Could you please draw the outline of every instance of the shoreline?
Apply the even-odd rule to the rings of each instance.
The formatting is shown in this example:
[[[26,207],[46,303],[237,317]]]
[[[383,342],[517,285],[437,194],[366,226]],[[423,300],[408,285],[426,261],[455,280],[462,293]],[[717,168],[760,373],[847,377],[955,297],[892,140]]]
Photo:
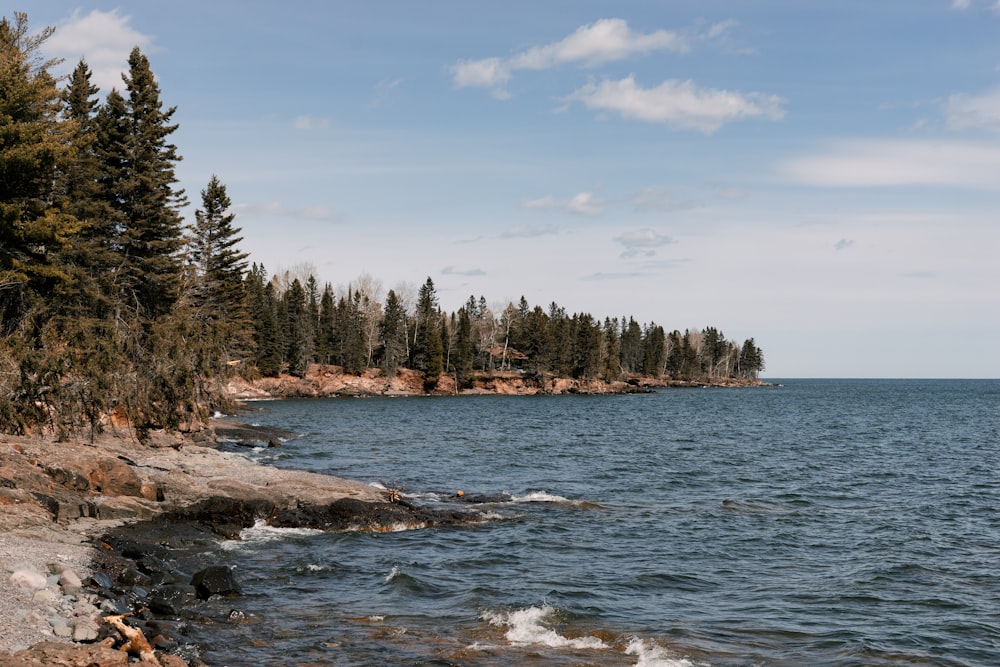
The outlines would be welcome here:
[[[262,520],[275,527],[378,531],[482,521],[474,509],[432,510],[411,505],[389,490],[329,475],[270,467],[218,448],[224,442],[240,446],[274,446],[297,434],[248,425],[229,418],[213,420],[208,428],[190,433],[151,432],[147,441],[141,444],[130,430],[111,428],[103,434],[82,434],[62,442],[51,436],[0,436],[0,620],[0,659],[11,665],[49,664],[62,660],[90,660],[86,664],[109,667],[122,657],[123,634],[109,629],[101,617],[137,613],[152,601],[139,595],[128,605],[120,600],[132,586],[148,594],[152,575],[164,586],[182,587],[181,598],[191,605],[198,597],[191,594],[191,572],[175,572],[156,544],[134,539],[146,529],[180,533],[186,525],[220,539],[239,539],[239,532]],[[545,391],[519,385],[524,378],[512,377],[490,387],[476,387],[459,395],[616,394],[650,392],[654,388],[638,382],[609,386],[562,380]],[[325,379],[329,390],[332,377],[352,388],[327,394],[308,392],[303,396],[423,396],[422,383],[380,389],[329,369],[301,380],[315,388],[317,376]],[[162,666],[203,665],[197,658],[189,663],[168,650],[177,645],[167,637],[155,663]],[[237,401],[263,397],[258,390],[229,386]],[[148,555],[165,562],[158,572],[147,562],[138,580],[135,574],[140,560]],[[42,578],[31,588],[15,575],[26,571]],[[667,385],[686,387],[732,386],[686,382]],[[62,570],[70,570],[80,581],[60,581]],[[121,535],[131,535],[132,551],[121,548]],[[283,391],[265,398],[289,398],[286,383]],[[143,629],[141,620],[127,622]],[[750,386],[771,386],[757,381]],[[454,395],[445,390],[434,395]]]
[[[235,431],[262,443],[277,434],[227,420],[214,423],[211,431],[188,434],[153,433],[146,445],[121,432],[59,442],[50,437],[0,436],[0,619],[0,660],[6,665],[70,664],[115,665],[127,654],[118,649],[124,641],[99,618],[126,615],[129,629],[149,627],[149,633],[167,634],[147,607],[169,616],[187,614],[184,609],[215,593],[198,594],[191,571],[178,571],[161,545],[188,531],[177,540],[239,539],[239,532],[262,520],[275,527],[377,531],[481,521],[475,510],[433,510],[411,505],[384,489],[333,476],[261,465],[239,454],[217,450],[216,438]],[[155,664],[165,667],[206,664],[197,659],[188,662],[171,651],[179,642],[167,635],[159,646]],[[54,569],[71,569],[83,584],[63,585]],[[66,636],[62,626],[86,622],[96,631]],[[26,583],[23,576],[33,571],[36,583]]]

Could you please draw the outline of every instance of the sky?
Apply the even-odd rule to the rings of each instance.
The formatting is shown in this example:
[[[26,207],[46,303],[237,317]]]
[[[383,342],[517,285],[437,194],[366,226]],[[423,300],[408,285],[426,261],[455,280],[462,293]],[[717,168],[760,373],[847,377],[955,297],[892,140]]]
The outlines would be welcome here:
[[[765,377],[1000,377],[1000,0],[701,0],[395,1],[253,0],[90,1],[30,0],[13,9],[27,12],[32,27],[56,26],[45,53],[64,58],[63,73],[85,57],[103,94],[117,86],[133,45],[148,55],[166,106],[176,106],[177,175],[191,202],[184,214],[190,220],[213,173],[226,185],[244,237],[240,247],[272,274],[308,268],[339,289],[368,275],[385,288],[410,290],[432,277],[442,308],[453,312],[472,295],[499,306],[524,296],[530,304],[656,323],[671,331],[713,326],[738,344],[752,336],[765,353]]]

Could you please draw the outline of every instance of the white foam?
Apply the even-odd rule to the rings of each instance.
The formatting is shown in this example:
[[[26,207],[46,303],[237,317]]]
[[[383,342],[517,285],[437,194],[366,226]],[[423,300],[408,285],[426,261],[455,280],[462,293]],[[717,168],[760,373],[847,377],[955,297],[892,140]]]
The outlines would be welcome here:
[[[385,582],[390,582],[403,573],[401,569],[398,565],[394,565],[391,569],[389,573],[385,578]]]
[[[647,642],[637,637],[633,637],[625,651],[625,655],[636,656],[638,659],[634,667],[695,667],[695,663],[686,658],[679,658],[671,657],[668,650],[661,646]]]
[[[566,503],[574,503],[567,498],[549,493],[545,491],[534,491],[522,496],[513,496],[511,501],[520,503],[537,502]]]
[[[556,648],[597,649],[606,649],[610,648],[604,641],[594,636],[575,638],[568,638],[543,625],[543,620],[554,612],[553,608],[547,605],[542,607],[531,607],[524,609],[500,612],[485,612],[482,617],[493,625],[500,626],[507,626],[506,639],[515,645],[521,646],[536,644]]]
[[[254,526],[244,529],[240,533],[240,540],[227,540],[222,543],[222,548],[228,550],[238,549],[248,543],[260,543],[287,539],[291,537],[311,536],[323,533],[323,530],[304,528],[281,528],[269,526],[263,519],[257,519]]]

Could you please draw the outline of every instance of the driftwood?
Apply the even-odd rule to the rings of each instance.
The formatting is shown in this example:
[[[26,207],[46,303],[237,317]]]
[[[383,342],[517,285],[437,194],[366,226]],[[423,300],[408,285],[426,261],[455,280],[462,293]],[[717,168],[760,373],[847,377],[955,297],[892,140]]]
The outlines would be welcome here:
[[[141,661],[159,664],[152,647],[140,629],[128,625],[123,621],[128,615],[117,615],[104,617],[104,620],[115,628],[126,641],[119,649],[129,654],[139,657]]]

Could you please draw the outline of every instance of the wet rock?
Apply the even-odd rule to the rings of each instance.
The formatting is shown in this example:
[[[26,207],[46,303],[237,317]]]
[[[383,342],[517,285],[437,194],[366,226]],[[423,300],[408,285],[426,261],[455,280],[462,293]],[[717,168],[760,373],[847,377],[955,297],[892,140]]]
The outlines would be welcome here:
[[[148,606],[153,612],[172,616],[179,616],[185,609],[196,601],[197,595],[194,586],[177,584],[164,586],[153,591],[148,598]]]
[[[302,505],[294,509],[283,510],[276,513],[268,523],[276,527],[303,527],[324,530],[369,530],[376,531],[393,530],[402,526],[411,527],[463,524],[478,521],[478,516],[467,512],[434,510],[399,504],[367,502],[351,498],[343,498],[329,504],[316,506]]]
[[[113,587],[114,583],[110,576],[103,572],[95,572],[87,579],[87,583],[99,589],[110,589]]]
[[[242,590],[233,573],[231,568],[227,566],[210,566],[196,573],[190,582],[193,587],[194,585],[198,599],[206,600],[215,595],[225,596],[242,595]]]

